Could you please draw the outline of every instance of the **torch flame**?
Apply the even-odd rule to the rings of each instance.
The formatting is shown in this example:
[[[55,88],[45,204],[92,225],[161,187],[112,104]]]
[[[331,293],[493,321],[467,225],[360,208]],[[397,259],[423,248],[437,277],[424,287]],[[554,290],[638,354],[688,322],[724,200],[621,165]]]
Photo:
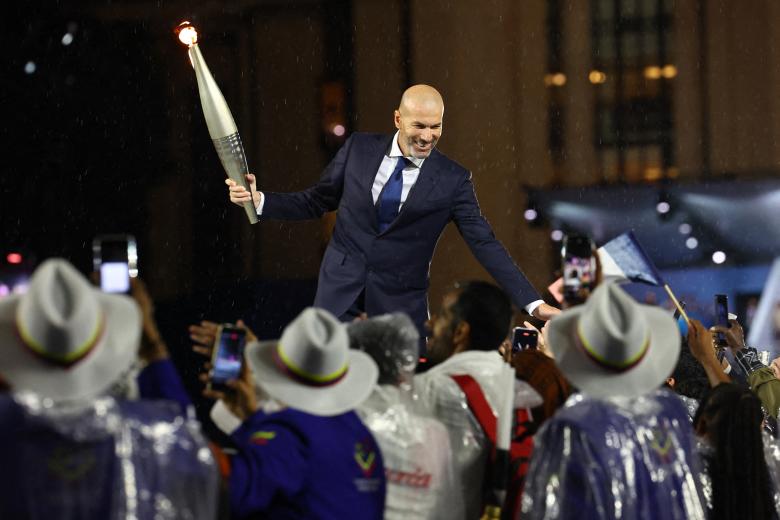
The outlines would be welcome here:
[[[187,46],[191,46],[197,43],[197,32],[196,30],[189,21],[184,21],[178,25],[174,32],[176,33],[180,41]]]

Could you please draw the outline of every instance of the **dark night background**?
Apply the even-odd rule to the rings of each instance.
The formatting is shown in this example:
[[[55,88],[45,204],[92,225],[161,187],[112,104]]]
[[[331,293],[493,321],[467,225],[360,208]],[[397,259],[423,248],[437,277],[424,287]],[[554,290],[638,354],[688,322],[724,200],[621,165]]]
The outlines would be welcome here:
[[[260,162],[251,151],[253,122],[247,121],[236,98],[236,88],[247,88],[250,101],[259,98],[258,86],[245,81],[241,86],[227,82],[225,71],[236,69],[236,26],[253,26],[256,9],[262,9],[264,17],[283,16],[293,7],[271,2],[243,12],[230,3],[223,9],[206,8],[206,15],[189,12],[176,2],[33,2],[11,7],[12,14],[5,17],[2,44],[8,52],[2,66],[3,137],[6,153],[0,187],[0,221],[3,250],[23,250],[27,263],[53,256],[67,257],[85,272],[91,269],[91,242],[95,236],[107,233],[131,233],[138,239],[140,272],[160,300],[180,303],[224,293],[231,312],[247,312],[235,300],[251,304],[246,288],[265,283],[261,270],[236,270],[242,259],[235,228],[246,225],[226,201],[222,171],[203,120],[193,74],[184,49],[172,32],[180,20],[208,21],[200,39],[207,42],[206,58],[229,100],[255,166]],[[351,58],[349,47],[330,38],[321,43],[334,58],[326,62],[322,79],[335,78],[346,84],[345,66]],[[335,28],[344,23],[345,2],[304,5],[314,18]],[[312,278],[293,274],[291,283],[305,290],[286,291],[284,307],[296,308],[311,297]],[[160,222],[169,218],[183,219],[186,238]],[[296,136],[286,131],[277,136],[276,147],[285,148]],[[177,286],[163,288],[167,273],[175,274]],[[323,141],[320,145],[324,159],[332,151]],[[69,45],[62,44],[66,32],[74,37]],[[208,306],[212,312],[225,307],[222,303]],[[32,74],[25,70],[29,61],[35,64]],[[216,48],[234,52],[208,52]]]
[[[439,145],[444,152],[472,169],[482,208],[496,232],[538,288],[547,287],[558,264],[559,243],[550,240],[551,229],[587,231],[601,243],[631,226],[660,267],[673,271],[679,292],[697,298],[703,287],[732,291],[733,301],[759,291],[772,259],[780,249],[778,165],[780,161],[780,105],[775,102],[780,73],[779,28],[766,22],[780,15],[777,2],[766,0],[748,3],[594,0],[590,2],[490,0],[477,10],[467,2],[400,0],[82,1],[33,1],[7,4],[1,23],[0,99],[4,156],[0,181],[0,252],[22,251],[29,271],[36,261],[57,255],[70,259],[85,273],[91,269],[91,239],[103,233],[132,233],[138,240],[140,271],[158,305],[158,315],[169,340],[186,346],[185,325],[204,316],[218,321],[245,317],[262,337],[271,337],[312,298],[320,258],[333,216],[320,222],[247,224],[243,212],[227,203],[223,174],[203,120],[193,71],[172,29],[185,18],[199,27],[201,49],[235,116],[250,164],[264,188],[281,192],[310,186],[340,144],[327,130],[335,122],[352,131],[392,131],[391,114],[404,87],[424,81],[439,87],[447,101],[446,132]],[[452,228],[441,239],[431,270],[431,307],[453,280],[488,277]],[[671,193],[676,210],[660,220],[654,209],[660,192]],[[532,227],[523,220],[531,193],[544,217]],[[686,236],[676,232],[681,223],[689,223],[700,244],[696,250],[686,249]],[[650,78],[647,67],[674,66],[668,78]],[[712,266],[714,250],[724,250],[729,258],[723,266]],[[590,79],[596,68],[606,73],[603,85]]]

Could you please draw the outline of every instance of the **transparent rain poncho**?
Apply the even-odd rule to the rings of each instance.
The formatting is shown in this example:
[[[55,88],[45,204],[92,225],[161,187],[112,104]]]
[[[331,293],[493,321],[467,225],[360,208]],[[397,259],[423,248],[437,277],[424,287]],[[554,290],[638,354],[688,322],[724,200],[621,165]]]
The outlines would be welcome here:
[[[522,518],[537,519],[569,518],[586,519],[640,519],[653,518],[674,519],[705,519],[706,509],[701,477],[702,465],[696,446],[696,441],[685,407],[675,394],[660,390],[648,395],[632,398],[619,397],[602,400],[576,394],[546,423],[535,438],[535,446],[522,501]]]
[[[497,419],[497,444],[504,449],[508,449],[515,408],[532,408],[543,403],[538,393],[526,383],[515,379],[515,372],[501,357],[497,351],[465,351],[457,354],[414,378],[414,391],[420,406],[446,426],[453,452],[455,472],[461,485],[466,518],[478,518],[483,511],[483,491],[486,478],[485,471],[487,467],[492,446],[469,407],[465,394],[453,379],[452,375],[469,375],[475,379]],[[503,489],[497,488],[490,491],[503,494]],[[501,501],[501,495],[495,496]]]
[[[62,520],[89,518],[112,519],[214,519],[216,514],[219,478],[215,462],[195,420],[181,417],[178,404],[158,401],[122,401],[106,396],[79,408],[59,406],[28,392],[0,395],[0,518],[55,518]]]
[[[463,519],[463,503],[459,484],[453,469],[453,456],[448,433],[444,425],[421,409],[414,400],[411,384],[417,361],[419,336],[411,320],[402,313],[382,316],[350,325],[349,330],[352,347],[365,351],[374,358],[380,369],[379,384],[371,395],[356,411],[373,434],[381,449],[387,478],[385,519]]]

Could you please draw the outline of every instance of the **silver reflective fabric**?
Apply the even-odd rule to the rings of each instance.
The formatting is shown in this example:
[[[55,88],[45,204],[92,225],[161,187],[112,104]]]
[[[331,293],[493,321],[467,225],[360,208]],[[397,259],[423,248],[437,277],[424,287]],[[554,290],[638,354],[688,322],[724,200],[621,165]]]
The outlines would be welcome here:
[[[11,466],[19,473],[9,487],[18,493],[5,507],[31,518],[75,519],[80,518],[122,519],[214,519],[216,514],[219,476],[214,459],[194,418],[182,417],[175,403],[142,401],[118,401],[109,396],[78,407],[54,406],[52,402],[30,393],[20,393],[12,397],[0,395],[0,422],[13,418],[13,425],[1,424],[7,472]],[[0,497],[10,490],[0,490]]]
[[[764,432],[762,435],[764,444],[764,452],[771,480],[774,485],[773,501],[779,518],[780,516],[780,441]]]
[[[689,397],[683,395],[677,394],[678,396],[685,406],[690,419],[692,422],[694,418],[699,406],[699,400]]]
[[[652,518],[675,519],[704,519],[706,512],[701,462],[687,411],[676,395],[663,389],[646,396],[600,400],[578,394],[570,397],[566,404],[542,428],[535,438],[535,445],[522,501],[522,518],[539,519],[567,518],[588,519],[641,519]]]

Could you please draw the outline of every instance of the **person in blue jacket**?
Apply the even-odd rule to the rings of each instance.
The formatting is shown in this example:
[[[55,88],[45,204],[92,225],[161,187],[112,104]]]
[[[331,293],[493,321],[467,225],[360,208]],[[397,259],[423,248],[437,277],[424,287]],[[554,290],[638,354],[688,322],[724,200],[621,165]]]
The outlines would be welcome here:
[[[229,382],[235,391],[227,393],[211,392],[212,397],[222,398],[233,413],[244,421],[231,435],[239,451],[230,460],[229,488],[231,511],[235,518],[258,517],[280,519],[382,519],[384,511],[386,484],[382,457],[376,441],[353,410],[372,393],[378,377],[378,367],[366,353],[350,349],[346,327],[327,311],[309,307],[286,327],[279,341],[253,342],[246,347],[246,370],[241,379]],[[266,394],[264,406],[258,410],[255,384]]]

